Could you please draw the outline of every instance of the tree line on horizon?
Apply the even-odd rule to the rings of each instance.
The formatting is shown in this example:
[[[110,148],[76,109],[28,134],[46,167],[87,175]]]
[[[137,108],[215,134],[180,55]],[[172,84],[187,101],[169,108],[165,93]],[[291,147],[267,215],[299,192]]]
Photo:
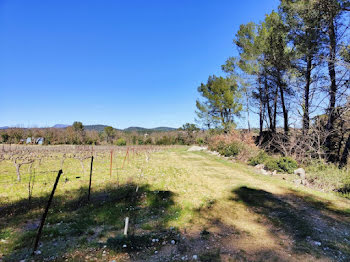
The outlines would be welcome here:
[[[45,145],[74,144],[72,145],[115,145],[119,146],[132,145],[172,145],[176,144],[181,145],[186,145],[196,143],[203,143],[204,132],[200,132],[200,129],[193,124],[187,123],[178,129],[176,130],[162,128],[159,132],[159,128],[153,129],[142,129],[125,130],[120,130],[116,129],[111,126],[104,126],[102,131],[88,129],[79,121],[75,121],[72,125],[64,128],[11,128],[0,130],[0,143],[15,144],[27,144],[27,138],[30,138],[30,144],[35,143],[35,138],[43,138]]]

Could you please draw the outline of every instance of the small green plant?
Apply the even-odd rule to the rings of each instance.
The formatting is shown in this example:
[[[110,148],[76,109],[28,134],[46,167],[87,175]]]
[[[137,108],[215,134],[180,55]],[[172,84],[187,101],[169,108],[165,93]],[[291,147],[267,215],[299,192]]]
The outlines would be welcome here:
[[[204,143],[204,139],[202,138],[197,138],[196,143],[199,145],[203,145]]]
[[[118,146],[125,146],[126,144],[126,140],[124,138],[120,138],[116,140],[115,144]]]
[[[220,154],[224,156],[229,157],[235,156],[239,154],[241,147],[239,144],[240,143],[232,143],[230,144],[225,146],[221,149],[219,151]]]
[[[278,163],[278,159],[273,158],[269,158],[269,159],[265,161],[265,168],[268,170],[272,171],[276,170],[276,171],[280,172],[284,171],[279,167]]]
[[[290,157],[281,157],[277,159],[273,158],[268,158],[265,162],[265,168],[268,170],[273,171],[275,170],[279,172],[285,172],[291,174],[298,166],[297,162],[292,158]]]
[[[269,158],[268,154],[267,153],[263,151],[259,151],[259,153],[255,156],[249,159],[248,162],[249,165],[255,166],[259,164],[264,164]]]
[[[151,137],[148,137],[144,142],[145,145],[151,145],[153,142]]]
[[[292,158],[290,157],[282,157],[278,159],[277,163],[280,168],[281,169],[285,172],[292,174],[294,171],[298,166],[297,162]]]

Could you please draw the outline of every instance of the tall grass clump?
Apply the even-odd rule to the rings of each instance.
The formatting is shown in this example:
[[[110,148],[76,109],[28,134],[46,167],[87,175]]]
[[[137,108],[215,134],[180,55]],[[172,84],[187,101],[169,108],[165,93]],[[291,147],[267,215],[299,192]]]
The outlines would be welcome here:
[[[330,163],[326,163],[322,161],[312,161],[306,168],[307,178],[310,183],[315,187],[319,189],[322,189],[326,191],[336,191],[345,194],[349,195],[350,189],[350,170],[347,168],[339,169],[337,165]]]

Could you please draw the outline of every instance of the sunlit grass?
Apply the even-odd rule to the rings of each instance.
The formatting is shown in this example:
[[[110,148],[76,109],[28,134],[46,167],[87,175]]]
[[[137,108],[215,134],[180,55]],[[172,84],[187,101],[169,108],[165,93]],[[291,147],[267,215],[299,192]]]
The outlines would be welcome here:
[[[325,213],[333,212],[345,221],[350,220],[346,215],[350,207],[349,201],[336,195],[296,186],[292,182],[256,174],[253,168],[241,163],[235,163],[204,152],[188,152],[186,147],[179,147],[152,153],[148,161],[143,153],[130,157],[123,169],[121,168],[124,158],[124,153],[114,154],[112,175],[110,178],[109,155],[94,160],[91,203],[87,203],[87,193],[90,159],[84,161],[85,173],[77,159],[67,159],[64,164],[62,176],[55,194],[54,201],[45,226],[42,239],[44,246],[43,251],[45,256],[52,255],[58,252],[69,254],[74,250],[105,243],[110,239],[114,244],[124,241],[121,237],[126,216],[131,218],[130,229],[136,237],[145,234],[157,235],[171,227],[181,232],[194,236],[201,236],[201,232],[223,236],[227,234],[232,236],[224,242],[226,246],[234,245],[236,249],[251,253],[261,250],[276,250],[283,253],[290,249],[295,237],[299,236],[292,233],[293,223],[282,216],[270,217],[270,212],[280,212],[288,214],[295,214],[296,229],[301,230],[307,235],[310,229],[305,223],[305,219],[299,216],[298,206],[288,200],[289,195],[305,200],[304,204],[316,208]],[[39,166],[34,166],[37,175],[34,187],[31,206],[28,210],[15,209],[5,216],[1,216],[1,221],[4,226],[0,232],[0,237],[6,241],[0,243],[0,252],[18,258],[24,258],[30,249],[36,229],[23,230],[29,224],[39,220],[56,176],[56,172],[40,173],[47,171],[57,171],[60,167],[60,160],[44,162]],[[14,182],[0,185],[1,206],[19,202],[29,207],[28,196],[28,175],[23,168],[22,183]],[[0,162],[1,180],[16,178],[15,169],[11,162]],[[53,244],[63,246],[52,250]],[[169,237],[162,233],[159,238]],[[284,228],[280,232],[275,228]],[[256,202],[249,202],[252,197]],[[208,257],[216,252],[208,253]]]

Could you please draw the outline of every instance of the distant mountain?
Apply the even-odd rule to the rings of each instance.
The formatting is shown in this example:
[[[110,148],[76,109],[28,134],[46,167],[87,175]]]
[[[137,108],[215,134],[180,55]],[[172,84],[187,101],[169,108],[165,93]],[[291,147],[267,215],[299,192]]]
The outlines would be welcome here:
[[[108,126],[106,125],[84,125],[84,129],[87,130],[92,130],[100,132],[104,131],[104,128]]]
[[[151,133],[152,132],[165,132],[177,130],[177,128],[167,127],[146,128],[140,127],[129,127],[124,129],[119,129],[113,128],[116,130],[128,132]],[[91,131],[92,130],[100,132],[103,132],[105,127],[107,127],[107,125],[102,125],[99,124],[95,125],[84,125],[84,129],[87,130]],[[51,128],[56,128],[60,129],[61,128],[63,129],[68,127],[71,125],[61,124],[56,124]],[[2,126],[4,127],[0,127],[0,131],[2,129],[7,129],[11,127],[7,126]]]
[[[66,128],[70,125],[62,124],[55,124],[55,125],[51,127],[53,128]]]
[[[130,132],[140,132],[144,133],[149,132],[165,132],[177,130],[177,128],[165,127],[148,128],[138,127],[129,127],[124,129],[123,130],[123,131]]]
[[[166,127],[157,127],[150,130],[159,131],[173,131],[178,130],[178,128]]]

